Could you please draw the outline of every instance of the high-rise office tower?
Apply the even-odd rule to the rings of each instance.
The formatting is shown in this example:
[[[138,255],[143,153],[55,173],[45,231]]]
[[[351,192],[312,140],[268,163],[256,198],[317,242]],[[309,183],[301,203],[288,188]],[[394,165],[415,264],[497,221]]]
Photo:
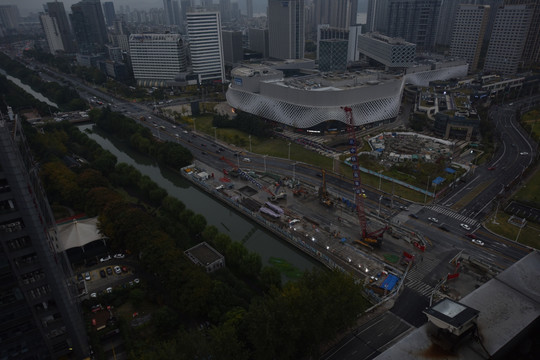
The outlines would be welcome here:
[[[366,23],[366,27],[365,32],[376,32],[387,33],[387,10],[388,0],[368,0],[368,9]]]
[[[315,22],[316,25],[327,24],[331,27],[336,28],[347,29],[352,25],[356,25],[357,9],[357,0],[315,0],[315,6],[314,10]]]
[[[268,0],[268,18],[269,40],[269,56],[273,58],[282,59],[300,59],[304,57],[305,37],[304,27],[305,22],[304,11],[304,0]]]
[[[19,24],[19,13],[17,5],[0,5],[0,35],[16,31]]]
[[[75,53],[77,49],[72,32],[64,6],[62,2],[55,1],[46,3],[46,11],[50,17],[56,19],[58,30],[62,39],[63,48],[66,53]]]
[[[505,0],[504,5],[519,5],[528,4],[533,7],[532,12],[532,17],[522,56],[523,66],[527,68],[540,62],[540,1],[530,0]]]
[[[243,59],[242,35],[242,31],[228,30],[222,30],[222,37],[224,60],[226,65],[231,65],[233,66],[239,64]]]
[[[201,11],[197,12],[189,12],[186,14],[187,28],[191,58],[192,69],[194,73],[198,75],[198,79],[199,83],[215,82],[218,81],[225,82],[225,76],[221,30],[221,22],[219,12],[211,11]]]
[[[249,28],[248,32],[249,42],[249,49],[261,53],[263,58],[268,58],[269,54],[268,33],[268,29],[256,28]]]
[[[105,21],[107,26],[112,26],[116,17],[114,6],[114,3],[110,1],[103,3],[103,10],[105,18]]]
[[[253,5],[252,0],[246,0],[246,9],[248,19],[253,17]]]
[[[166,25],[180,25],[181,21],[180,20],[180,12],[179,8],[178,1],[172,0],[163,0],[165,15],[165,19]]]
[[[47,43],[51,54],[55,54],[58,52],[64,51],[64,48],[61,36],[56,19],[47,14],[40,14],[39,19],[46,37]]]
[[[463,5],[458,6],[455,17],[452,35],[450,50],[451,55],[465,59],[469,65],[469,72],[473,72],[477,70],[483,40],[488,22],[490,7],[487,5]]]
[[[520,64],[531,22],[534,8],[533,5],[507,5],[498,8],[490,38],[484,68],[485,71],[491,71],[509,75],[516,73]]]
[[[230,22],[231,20],[231,1],[229,0],[220,0],[219,2],[221,17],[222,22]]]
[[[80,53],[90,53],[100,51],[107,42],[108,38],[100,0],[83,0],[78,3],[72,5],[71,21],[79,49]]]
[[[56,225],[46,197],[41,186],[36,164],[32,158],[19,122],[8,107],[10,120],[0,116],[0,279],[0,292],[1,296],[0,307],[0,357],[4,359],[82,359],[89,355],[87,337],[77,300],[77,290],[64,252],[59,252]]]
[[[185,72],[187,67],[185,42],[180,34],[130,34],[129,39],[130,55],[134,76],[140,85],[145,86],[167,86],[167,82],[173,82],[180,73]]]
[[[186,13],[190,11],[191,11],[192,3],[192,1],[190,0],[181,0],[180,4],[181,4],[180,16],[180,20],[182,25],[182,30],[185,31],[186,21]]]
[[[399,37],[415,44],[419,50],[432,50],[435,44],[436,34],[441,0],[388,0],[387,35],[391,37]]]

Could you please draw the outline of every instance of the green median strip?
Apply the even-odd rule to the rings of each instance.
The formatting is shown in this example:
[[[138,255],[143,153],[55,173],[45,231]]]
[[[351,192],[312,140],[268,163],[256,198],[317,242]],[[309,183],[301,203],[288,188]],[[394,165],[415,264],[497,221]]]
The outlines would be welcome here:
[[[483,182],[478,185],[471,191],[470,191],[458,201],[451,206],[451,209],[457,212],[460,210],[473,200],[477,195],[483,191],[492,184],[495,180],[496,179],[494,179],[487,181]]]

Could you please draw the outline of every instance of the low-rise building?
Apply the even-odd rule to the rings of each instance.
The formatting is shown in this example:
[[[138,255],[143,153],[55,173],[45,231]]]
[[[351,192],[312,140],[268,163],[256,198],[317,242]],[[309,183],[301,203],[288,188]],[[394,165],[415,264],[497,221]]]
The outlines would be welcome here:
[[[186,256],[193,262],[196,264],[204,267],[208,273],[213,272],[222,268],[225,267],[225,257],[207,243],[203,242],[185,251]]]

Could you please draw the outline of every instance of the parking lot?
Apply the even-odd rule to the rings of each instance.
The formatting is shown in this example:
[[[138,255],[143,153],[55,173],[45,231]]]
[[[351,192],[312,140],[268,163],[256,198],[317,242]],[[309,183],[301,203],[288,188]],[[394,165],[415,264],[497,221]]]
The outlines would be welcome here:
[[[113,259],[115,258],[98,263],[90,268],[79,268],[75,278],[78,285],[79,292],[84,298],[95,297],[102,293],[111,292],[116,288],[121,287],[134,286],[139,284],[139,280],[135,274],[135,268],[130,264],[129,260],[117,259]]]

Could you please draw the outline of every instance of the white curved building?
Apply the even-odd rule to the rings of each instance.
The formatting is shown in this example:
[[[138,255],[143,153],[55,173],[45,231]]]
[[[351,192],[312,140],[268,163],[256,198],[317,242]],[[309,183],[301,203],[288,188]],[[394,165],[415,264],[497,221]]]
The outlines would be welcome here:
[[[310,75],[299,77],[284,78],[282,72],[264,65],[252,65],[237,67],[231,71],[232,80],[226,95],[229,105],[243,111],[296,128],[310,128],[326,121],[335,120],[348,124],[342,107],[347,106],[352,107],[355,127],[392,118],[398,115],[404,83],[426,86],[425,80],[442,80],[467,74],[467,63],[437,69],[433,64],[429,68],[421,69],[429,71],[412,72],[406,75],[394,75],[377,71],[372,71],[337,74],[339,73]]]

